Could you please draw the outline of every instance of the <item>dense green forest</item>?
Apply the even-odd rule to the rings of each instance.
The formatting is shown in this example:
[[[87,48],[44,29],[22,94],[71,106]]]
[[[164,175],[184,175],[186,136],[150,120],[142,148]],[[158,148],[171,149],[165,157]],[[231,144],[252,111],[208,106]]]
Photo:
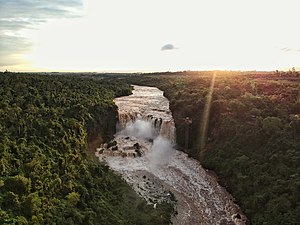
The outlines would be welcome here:
[[[171,205],[166,203],[158,204],[155,210],[136,194],[121,178],[110,171],[107,166],[101,164],[94,158],[92,150],[88,150],[88,142],[92,142],[95,137],[108,141],[114,133],[117,116],[117,109],[113,102],[114,97],[131,94],[131,86],[115,81],[111,82],[101,79],[96,80],[85,77],[61,75],[52,75],[0,73],[0,224],[107,224],[156,224],[169,224],[171,213],[173,209]]]
[[[163,90],[165,95],[170,101],[170,105],[176,125],[177,141],[182,150],[186,151],[193,157],[200,160],[203,166],[216,172],[222,185],[233,195],[249,219],[251,224],[259,225],[290,224],[299,224],[300,217],[300,74],[295,71],[267,73],[247,72],[225,72],[217,71],[213,88],[207,136],[203,149],[199,143],[201,135],[202,117],[214,72],[186,72],[132,75],[124,77],[115,75],[114,79],[124,80],[129,83],[155,86]],[[187,127],[184,118],[192,118],[192,124]],[[187,129],[189,132],[188,145],[185,143]],[[187,145],[188,149],[183,148]]]
[[[121,179],[93,158],[93,151],[88,150],[88,144],[101,137],[104,142],[110,140],[115,131],[117,116],[116,108],[112,100],[117,96],[128,95],[131,91],[129,84],[135,84],[155,86],[161,89],[169,100],[176,126],[178,147],[200,161],[203,166],[216,172],[220,182],[232,194],[247,216],[251,224],[257,225],[290,224],[299,224],[300,218],[300,74],[294,71],[270,73],[217,71],[213,91],[209,91],[214,71],[206,72],[192,72],[140,74],[116,74],[50,75],[1,73],[0,79],[0,224],[169,224],[172,209],[171,205],[164,203],[154,209],[137,196]],[[199,144],[202,134],[203,114],[209,93],[212,93],[207,134],[204,148]],[[186,125],[185,120],[186,116],[192,119],[191,125]]]

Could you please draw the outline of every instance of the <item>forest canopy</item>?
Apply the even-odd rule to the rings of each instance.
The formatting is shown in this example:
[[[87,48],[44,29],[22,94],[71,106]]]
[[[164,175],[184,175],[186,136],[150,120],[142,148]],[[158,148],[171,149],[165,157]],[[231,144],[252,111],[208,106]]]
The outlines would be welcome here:
[[[214,71],[194,72],[189,71],[176,73],[124,74],[54,75],[23,74],[1,73],[0,85],[0,224],[61,224],[65,223],[78,224],[168,224],[173,208],[165,203],[158,205],[156,210],[149,206],[120,179],[105,166],[93,161],[88,149],[88,143],[100,134],[104,142],[110,140],[115,131],[117,112],[112,98],[132,93],[130,84],[155,86],[161,89],[170,102],[170,106],[175,122],[178,147],[200,161],[205,168],[215,171],[219,178],[219,182],[231,193],[248,218],[251,224],[260,225],[286,224],[295,225],[300,219],[300,76],[297,71],[281,72],[251,72],[217,71],[212,92],[210,88]],[[200,140],[202,134],[202,117],[209,93],[212,94],[205,145],[201,147]],[[191,124],[185,124],[187,116]]]
[[[1,73],[0,78],[0,224],[134,224],[169,224],[171,213],[173,209],[171,205],[166,203],[158,204],[156,209],[149,205],[132,190],[121,178],[110,171],[107,166],[101,164],[93,157],[93,150],[88,150],[88,141],[100,135],[104,142],[110,140],[115,131],[115,126],[117,119],[117,109],[112,100],[116,97],[131,94],[132,86],[116,81],[96,80],[86,77],[71,75],[53,75]]]

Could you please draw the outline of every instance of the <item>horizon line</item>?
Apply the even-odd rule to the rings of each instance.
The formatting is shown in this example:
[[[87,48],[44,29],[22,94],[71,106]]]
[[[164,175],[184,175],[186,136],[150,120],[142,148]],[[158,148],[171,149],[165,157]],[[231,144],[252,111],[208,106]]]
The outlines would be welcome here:
[[[39,70],[35,70],[29,71],[31,70],[25,71],[27,70],[21,71],[16,71],[5,69],[4,71],[0,71],[0,72],[5,73],[3,72],[20,73],[94,73],[105,74],[116,73],[123,74],[121,73],[132,74],[136,74],[157,73],[163,73],[194,72],[218,72],[216,71],[223,72],[286,72],[293,71],[293,68],[294,68],[296,72],[300,72],[300,67],[293,67],[291,68],[286,68],[271,70],[259,70],[253,69],[249,70],[233,69],[215,69],[195,70],[160,70],[162,71],[156,70],[158,71],[152,70],[101,70],[97,71],[91,70],[44,70],[37,71]]]

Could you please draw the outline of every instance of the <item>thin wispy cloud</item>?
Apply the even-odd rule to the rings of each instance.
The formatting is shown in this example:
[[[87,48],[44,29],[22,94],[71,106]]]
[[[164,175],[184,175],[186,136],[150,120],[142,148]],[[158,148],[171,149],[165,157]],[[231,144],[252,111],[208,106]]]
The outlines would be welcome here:
[[[287,47],[285,47],[281,49],[283,52],[289,52],[293,50]]]
[[[81,0],[51,0],[47,1],[31,0],[0,0],[0,41],[1,39],[0,48],[0,66],[11,65],[22,63],[20,55],[24,54],[30,50],[31,42],[22,33],[24,30],[37,29],[38,25],[46,22],[51,19],[70,18],[80,17],[83,8]]]
[[[300,52],[300,49],[291,48],[287,47],[283,47],[285,48],[281,48],[281,51],[286,52]]]
[[[176,47],[172,44],[167,44],[161,47],[161,51],[174,50],[179,48]]]
[[[81,1],[75,0],[66,1],[58,0],[38,1],[40,0],[0,0],[1,19],[8,19],[15,18],[24,19],[26,18],[30,20],[40,18],[40,19],[47,18],[54,18],[76,16],[82,5]]]

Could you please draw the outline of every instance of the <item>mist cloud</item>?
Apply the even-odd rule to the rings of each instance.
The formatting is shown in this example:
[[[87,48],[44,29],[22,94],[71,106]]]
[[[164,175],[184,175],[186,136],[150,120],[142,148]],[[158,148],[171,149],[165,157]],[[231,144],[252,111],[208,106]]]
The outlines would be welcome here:
[[[152,128],[152,126],[150,122],[138,119],[136,121],[132,123],[132,122],[127,123],[126,127],[122,132],[122,134],[129,136],[133,136],[139,138],[147,139],[154,138],[154,132]]]
[[[150,163],[150,167],[153,168],[168,164],[174,152],[174,150],[172,146],[171,141],[163,137],[159,136],[158,137],[154,139],[153,144],[151,148],[151,152],[149,153],[147,157],[149,158]]]
[[[151,147],[151,150],[147,153],[146,157],[148,157],[149,161],[149,167],[150,169],[154,169],[164,165],[168,164],[174,152],[173,146],[171,140],[168,139],[159,135],[157,135],[156,128],[152,126],[152,124],[148,121],[147,121],[140,119],[135,120],[137,121],[127,123],[125,129],[121,131],[122,135],[134,137],[144,139],[153,139],[153,143]]]

